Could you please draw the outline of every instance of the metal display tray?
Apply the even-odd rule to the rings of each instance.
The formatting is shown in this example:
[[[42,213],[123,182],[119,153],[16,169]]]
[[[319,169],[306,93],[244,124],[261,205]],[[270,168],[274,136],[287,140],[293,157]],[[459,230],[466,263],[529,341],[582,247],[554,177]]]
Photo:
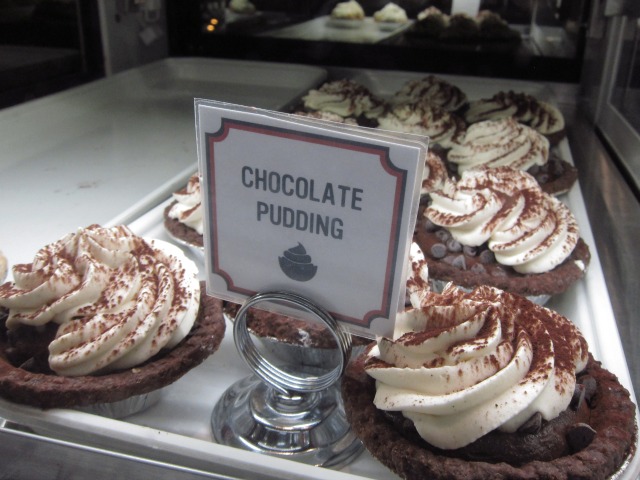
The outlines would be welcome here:
[[[172,471],[173,478],[191,475],[230,478],[262,478],[287,479],[300,478],[345,480],[360,478],[385,479],[395,477],[365,451],[351,464],[339,470],[332,470],[295,463],[286,459],[262,455],[214,443],[210,426],[210,416],[216,402],[229,385],[251,373],[235,350],[231,329],[228,324],[227,333],[218,351],[201,365],[165,389],[159,403],[145,411],[122,420],[115,420],[77,411],[60,409],[43,410],[0,400],[0,416],[33,432],[26,434],[17,430],[14,434],[19,441],[25,435],[34,435],[34,439],[74,446],[85,455],[88,448],[94,449],[93,454],[125,455],[141,468],[159,462]],[[591,249],[591,263],[584,279],[563,294],[552,299],[547,305],[575,322],[586,338],[593,354],[608,369],[617,375],[620,381],[630,392],[635,402],[635,397],[607,291],[604,277],[579,185],[575,185],[569,193],[561,197],[569,206],[577,218],[582,237]],[[112,220],[113,224],[127,222],[134,232],[144,236],[170,240],[163,226],[163,210],[170,200],[171,191],[165,191],[165,202],[144,210],[142,202],[137,217],[130,211]],[[390,73],[387,84],[381,76],[367,76],[366,71],[359,80],[370,81],[370,88],[385,95],[396,87],[392,83],[400,78],[396,73]],[[640,454],[635,452],[616,479],[635,480],[640,474]],[[567,161],[572,162],[568,141],[563,140],[556,148],[559,155]],[[480,83],[491,94],[501,87],[500,82]],[[202,266],[202,258],[187,248],[187,254]],[[167,183],[173,185],[189,176],[184,171],[180,178]],[[3,435],[11,433],[10,424],[0,431]],[[475,98],[486,95],[475,89]],[[405,80],[410,76],[403,74]]]

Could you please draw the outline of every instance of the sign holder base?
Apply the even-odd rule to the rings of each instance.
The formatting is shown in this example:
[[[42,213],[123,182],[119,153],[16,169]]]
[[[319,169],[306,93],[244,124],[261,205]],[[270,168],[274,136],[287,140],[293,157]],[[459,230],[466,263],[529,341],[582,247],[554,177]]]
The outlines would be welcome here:
[[[341,401],[339,381],[348,363],[351,351],[351,337],[329,313],[305,297],[289,292],[277,291],[256,294],[245,301],[234,319],[234,341],[239,354],[255,373],[235,383],[225,392],[214,408],[211,418],[212,431],[217,442],[223,444],[256,452],[278,456],[308,464],[333,468],[339,468],[351,462],[363,449],[362,445],[352,432],[345,416]],[[293,368],[276,366],[263,356],[252,341],[246,325],[246,314],[249,308],[262,302],[278,302],[306,310],[323,322],[334,337],[338,346],[338,364],[328,371],[313,367],[297,367],[293,373]]]

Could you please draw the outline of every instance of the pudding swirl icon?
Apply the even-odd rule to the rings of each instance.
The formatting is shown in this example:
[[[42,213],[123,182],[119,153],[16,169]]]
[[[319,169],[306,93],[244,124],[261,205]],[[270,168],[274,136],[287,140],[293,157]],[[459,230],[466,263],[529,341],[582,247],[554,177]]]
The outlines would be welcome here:
[[[288,277],[294,280],[304,282],[313,278],[317,271],[317,266],[311,263],[311,257],[307,254],[306,250],[302,244],[299,241],[297,246],[288,249],[283,252],[283,256],[279,256],[278,258],[281,269]]]

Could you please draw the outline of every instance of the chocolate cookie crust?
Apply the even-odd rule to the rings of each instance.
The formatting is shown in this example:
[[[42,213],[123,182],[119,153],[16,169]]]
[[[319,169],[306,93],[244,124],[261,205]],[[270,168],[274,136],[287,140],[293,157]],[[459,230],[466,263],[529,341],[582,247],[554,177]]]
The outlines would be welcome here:
[[[169,217],[169,212],[171,209],[177,202],[173,202],[167,206],[164,211],[164,227],[175,237],[188,243],[202,248],[204,244],[203,240],[203,236],[193,229],[175,219]]]
[[[216,351],[224,337],[225,324],[222,312],[222,300],[206,296],[204,283],[201,283],[200,309],[195,323],[189,334],[176,347],[169,351],[162,351],[142,365],[126,370],[103,375],[71,377],[58,376],[54,374],[32,372],[14,365],[8,359],[7,350],[11,348],[8,341],[5,324],[6,316],[2,319],[0,327],[0,396],[14,402],[42,408],[67,408],[119,401],[137,395],[148,393],[173,383]]]
[[[503,480],[546,479],[563,480],[567,479],[604,480],[616,472],[635,448],[636,437],[635,408],[627,392],[614,375],[601,367],[600,363],[591,358],[584,373],[596,379],[596,389],[590,401],[590,426],[596,430],[596,435],[588,446],[570,455],[565,455],[549,461],[532,461],[519,466],[511,465],[496,458],[495,462],[465,460],[443,455],[422,439],[418,441],[410,439],[397,428],[387,413],[377,409],[373,403],[375,392],[375,381],[364,372],[365,355],[361,355],[357,361],[351,364],[342,380],[342,396],[347,417],[353,430],[373,456],[395,473],[408,480],[427,478],[431,479],[472,480],[499,479]]]

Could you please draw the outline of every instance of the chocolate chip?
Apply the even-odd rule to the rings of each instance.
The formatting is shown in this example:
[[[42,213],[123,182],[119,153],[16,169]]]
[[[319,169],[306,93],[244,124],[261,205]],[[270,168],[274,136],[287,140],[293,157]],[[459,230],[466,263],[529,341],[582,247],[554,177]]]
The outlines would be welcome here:
[[[434,258],[439,259],[444,258],[447,253],[447,249],[445,245],[441,243],[437,243],[432,245],[430,250],[431,254]]]
[[[460,269],[461,270],[466,270],[466,261],[464,256],[462,255],[449,255],[444,258],[444,261],[456,268]]]
[[[475,263],[469,270],[475,273],[482,274],[486,273],[486,271],[485,267],[481,264]]]
[[[579,382],[584,386],[585,390],[585,398],[588,403],[590,403],[592,398],[596,391],[597,387],[597,382],[591,375],[585,375],[580,378]]]
[[[462,244],[453,238],[450,238],[446,243],[447,249],[452,252],[456,253],[462,251]]]
[[[463,251],[465,255],[474,257],[477,253],[477,247],[464,245],[466,246],[463,247]]]
[[[449,232],[446,230],[443,229],[436,231],[435,234],[442,242],[446,242],[451,236]]]
[[[479,255],[479,261],[484,264],[488,264],[495,263],[495,256],[493,252],[489,250],[483,250]]]
[[[590,445],[596,435],[596,431],[590,426],[584,423],[577,423],[575,426],[568,430],[566,437],[568,445],[573,453],[580,451]]]
[[[541,428],[542,424],[542,416],[540,412],[537,412],[531,416],[527,421],[518,428],[519,433],[531,434],[535,434],[539,432]]]
[[[585,399],[585,395],[586,389],[584,385],[578,383],[575,387],[574,392],[570,404],[570,408],[575,411],[579,410],[583,403]]]

